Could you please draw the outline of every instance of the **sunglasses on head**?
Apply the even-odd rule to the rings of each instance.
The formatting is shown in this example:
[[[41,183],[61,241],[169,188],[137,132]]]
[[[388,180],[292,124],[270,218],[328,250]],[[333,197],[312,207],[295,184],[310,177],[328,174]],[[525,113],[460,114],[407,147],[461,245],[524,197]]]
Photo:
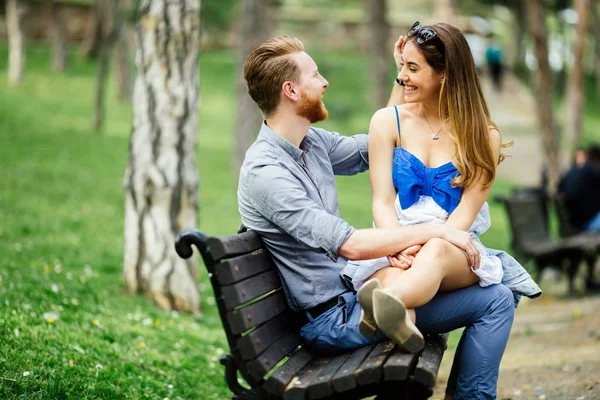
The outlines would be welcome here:
[[[416,21],[407,33],[407,38],[415,37],[415,42],[420,45],[422,45],[436,38],[440,39],[438,35],[433,29],[429,28],[423,28],[419,21]],[[436,48],[440,49],[437,45]]]

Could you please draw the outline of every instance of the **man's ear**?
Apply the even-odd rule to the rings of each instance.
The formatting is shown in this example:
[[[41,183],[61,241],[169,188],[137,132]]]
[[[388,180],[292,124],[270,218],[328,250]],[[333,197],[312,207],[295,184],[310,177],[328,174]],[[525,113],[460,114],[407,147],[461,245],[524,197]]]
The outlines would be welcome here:
[[[283,83],[282,87],[282,91],[283,95],[293,101],[297,101],[299,98],[299,93],[295,86],[292,82],[288,81],[287,81]]]

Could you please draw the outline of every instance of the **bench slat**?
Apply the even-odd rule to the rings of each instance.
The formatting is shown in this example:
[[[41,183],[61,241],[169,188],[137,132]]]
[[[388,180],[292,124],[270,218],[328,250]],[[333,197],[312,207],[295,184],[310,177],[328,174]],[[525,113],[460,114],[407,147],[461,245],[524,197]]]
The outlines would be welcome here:
[[[414,380],[420,383],[427,388],[434,388],[438,372],[444,351],[445,351],[448,334],[436,335],[427,340],[426,344],[418,363],[417,364],[414,376]]]
[[[344,392],[356,388],[357,386],[355,375],[356,370],[375,347],[375,345],[372,345],[363,347],[354,351],[351,355],[343,364],[335,374],[331,382],[334,389],[337,393]]]
[[[207,245],[214,262],[244,254],[253,252],[263,247],[263,243],[257,233],[252,231],[248,231],[240,234],[229,236],[211,237],[207,239]]]
[[[261,380],[267,372],[269,372],[275,365],[299,346],[301,342],[300,336],[296,333],[292,333],[283,337],[255,359],[247,364],[250,374],[257,380]]]
[[[263,250],[261,251],[232,258],[215,265],[215,273],[220,284],[227,285],[235,283],[269,270],[275,269],[275,267],[268,252]]]
[[[227,317],[232,334],[236,335],[255,327],[275,317],[285,311],[289,309],[283,293],[284,292],[280,291],[259,301],[241,309],[228,312]]]
[[[334,358],[333,356],[319,356],[321,357],[314,358],[293,378],[286,388],[283,394],[284,400],[303,400],[305,399],[310,385],[322,371]]]
[[[226,307],[229,310],[248,302],[258,297],[281,287],[281,282],[278,274],[276,270],[268,271],[235,284],[222,286],[221,291],[222,289],[223,300]]]
[[[267,380],[264,385],[265,390],[276,396],[281,396],[285,388],[294,376],[315,356],[313,352],[307,348],[301,348],[298,352],[294,353],[287,362],[277,369]]]
[[[239,339],[237,344],[243,359],[248,360],[255,357],[282,337],[292,331],[293,324],[292,322],[291,313],[284,313],[260,326],[255,330],[244,336]]]
[[[332,378],[335,374],[351,355],[353,353],[346,353],[337,356],[328,364],[314,380],[313,384],[308,389],[308,395],[309,399],[314,400],[328,397],[334,394],[334,390],[331,383]]]
[[[391,341],[388,341],[377,344],[375,348],[364,361],[356,371],[357,381],[360,385],[367,385],[379,382],[383,375],[382,367],[394,349],[395,343]]]
[[[397,348],[384,364],[384,381],[398,381],[407,379],[409,375],[411,375],[414,370],[419,358],[418,356],[405,352],[398,348]]]

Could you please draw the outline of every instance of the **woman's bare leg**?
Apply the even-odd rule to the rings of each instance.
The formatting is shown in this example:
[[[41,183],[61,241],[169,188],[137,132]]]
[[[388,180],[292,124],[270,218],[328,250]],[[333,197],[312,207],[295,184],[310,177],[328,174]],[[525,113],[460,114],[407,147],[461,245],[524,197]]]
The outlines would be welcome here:
[[[462,250],[442,239],[432,239],[424,245],[415,258],[410,268],[404,271],[396,268],[383,268],[372,275],[380,280],[384,288],[389,288],[392,294],[402,301],[407,309],[413,309],[426,303],[433,298],[438,291],[447,291],[469,286],[480,280],[469,268],[467,259]]]

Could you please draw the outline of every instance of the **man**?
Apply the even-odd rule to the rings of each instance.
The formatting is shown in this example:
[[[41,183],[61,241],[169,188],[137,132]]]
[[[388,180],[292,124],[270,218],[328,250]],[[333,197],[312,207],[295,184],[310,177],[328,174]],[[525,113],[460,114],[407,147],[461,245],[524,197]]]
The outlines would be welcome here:
[[[339,275],[347,260],[368,259],[394,254],[413,245],[422,244],[434,238],[441,238],[465,251],[472,262],[478,257],[469,234],[440,225],[422,225],[392,229],[356,229],[340,218],[334,175],[353,175],[368,169],[367,135],[346,136],[309,126],[329,116],[322,100],[328,84],[298,38],[278,37],[267,41],[252,51],[245,64],[244,75],[249,93],[266,117],[256,141],[247,152],[240,174],[238,193],[239,208],[243,224],[260,235],[280,272],[287,301],[305,319],[301,334],[306,344],[330,353],[349,350],[385,339],[383,334],[369,339],[361,335],[358,329],[361,310],[356,300],[356,294]],[[500,360],[507,342],[514,314],[513,295],[503,284],[484,288],[475,285],[464,289],[440,294],[409,316],[423,333],[445,332],[465,326],[448,384],[447,399],[494,398]],[[395,85],[389,102],[396,103],[403,93],[400,85]],[[400,39],[396,46],[395,56],[401,44]]]
[[[576,228],[583,231],[589,231],[600,232],[600,146],[592,145],[587,152],[579,150],[575,156],[575,164],[565,175],[562,179],[559,186],[559,191],[564,194],[567,208],[571,221]]]

